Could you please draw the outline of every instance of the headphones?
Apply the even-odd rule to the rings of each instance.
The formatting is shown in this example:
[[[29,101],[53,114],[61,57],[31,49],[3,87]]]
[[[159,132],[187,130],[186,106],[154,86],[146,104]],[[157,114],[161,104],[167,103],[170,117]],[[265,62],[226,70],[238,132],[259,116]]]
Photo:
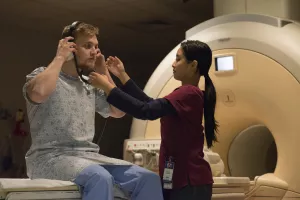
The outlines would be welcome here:
[[[91,72],[95,72],[95,70],[87,69],[89,70],[84,70],[79,68],[78,65],[77,61],[77,57],[75,53],[76,52],[73,52],[73,56],[76,69],[77,72],[80,78],[84,83],[89,84],[90,84],[87,79],[86,79],[82,76],[88,76]],[[68,37],[70,36],[74,38],[74,39],[69,40],[69,42],[73,42],[75,41],[75,37],[74,32],[77,28],[82,22],[78,21],[74,21],[70,26],[69,30],[62,34],[62,38]]]

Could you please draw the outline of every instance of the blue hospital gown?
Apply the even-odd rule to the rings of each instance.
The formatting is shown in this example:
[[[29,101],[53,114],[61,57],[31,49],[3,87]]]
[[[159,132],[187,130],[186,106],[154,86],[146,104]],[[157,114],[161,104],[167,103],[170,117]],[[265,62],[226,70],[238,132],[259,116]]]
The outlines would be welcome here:
[[[26,78],[26,82],[23,88],[23,95],[26,100],[27,110],[30,126],[32,144],[26,155],[27,174],[31,179],[41,178],[63,180],[70,181],[74,180],[79,173],[86,167],[97,163],[103,165],[107,164],[120,165],[132,165],[132,163],[117,159],[107,157],[98,153],[100,147],[92,142],[95,131],[95,112],[97,112],[105,118],[109,117],[110,109],[103,91],[95,88],[82,82],[79,78],[70,76],[61,72],[57,82],[56,89],[45,102],[38,104],[31,101],[27,96],[25,90],[29,80],[36,76],[39,73],[46,69],[45,67],[40,67],[31,72]]]

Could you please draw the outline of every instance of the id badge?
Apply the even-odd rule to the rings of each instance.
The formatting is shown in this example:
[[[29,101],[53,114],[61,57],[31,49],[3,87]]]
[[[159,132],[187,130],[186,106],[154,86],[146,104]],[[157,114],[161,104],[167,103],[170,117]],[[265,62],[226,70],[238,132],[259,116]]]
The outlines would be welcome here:
[[[163,177],[163,185],[164,189],[172,189],[173,185],[172,186],[172,182],[174,167],[174,163],[172,157],[170,157],[167,161],[166,159],[165,165]]]

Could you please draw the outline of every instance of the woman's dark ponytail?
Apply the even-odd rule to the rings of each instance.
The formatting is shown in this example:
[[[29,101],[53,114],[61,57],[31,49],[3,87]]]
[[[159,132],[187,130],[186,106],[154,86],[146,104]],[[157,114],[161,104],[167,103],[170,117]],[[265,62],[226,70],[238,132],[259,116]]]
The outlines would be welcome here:
[[[212,61],[212,52],[210,48],[207,44],[197,40],[189,40],[181,43],[181,47],[188,62],[197,61],[198,63],[198,71],[200,76],[204,76],[205,80],[204,104],[204,125],[207,147],[210,148],[213,146],[213,142],[217,142],[217,138],[216,134],[218,129],[218,125],[216,121],[214,116],[215,112],[216,100],[216,91],[213,83],[208,74]]]
[[[204,76],[205,78],[205,83],[204,102],[204,125],[207,147],[210,148],[213,146],[213,142],[217,142],[217,138],[216,134],[218,130],[218,124],[215,118],[214,113],[215,115],[216,95],[216,91],[213,83],[208,74]]]

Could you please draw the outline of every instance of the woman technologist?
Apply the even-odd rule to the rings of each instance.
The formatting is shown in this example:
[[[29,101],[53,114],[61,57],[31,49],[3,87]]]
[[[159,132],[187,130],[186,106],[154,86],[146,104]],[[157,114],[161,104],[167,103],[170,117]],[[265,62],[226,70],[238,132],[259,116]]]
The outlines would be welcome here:
[[[217,124],[214,117],[216,100],[216,92],[213,84],[208,74],[212,60],[212,52],[208,45],[199,41],[184,41],[181,45],[176,54],[176,59],[172,65],[175,79],[182,82],[182,86],[178,87],[171,93],[163,98],[153,99],[147,96],[129,77],[126,73],[122,62],[117,57],[109,57],[107,61],[109,71],[119,78],[123,85],[121,89],[114,86],[108,81],[106,76],[95,73],[90,74],[90,83],[95,87],[103,89],[108,96],[107,101],[111,104],[136,118],[146,120],[153,120],[161,118],[161,143],[159,163],[159,169],[164,191],[164,199],[179,200],[183,199],[188,200],[207,200],[211,199],[213,179],[209,163],[203,159],[204,134],[209,149],[216,140]],[[205,77],[205,91],[204,93],[199,89],[198,84],[201,76]],[[203,112],[204,114],[204,122],[205,132],[202,125]]]

